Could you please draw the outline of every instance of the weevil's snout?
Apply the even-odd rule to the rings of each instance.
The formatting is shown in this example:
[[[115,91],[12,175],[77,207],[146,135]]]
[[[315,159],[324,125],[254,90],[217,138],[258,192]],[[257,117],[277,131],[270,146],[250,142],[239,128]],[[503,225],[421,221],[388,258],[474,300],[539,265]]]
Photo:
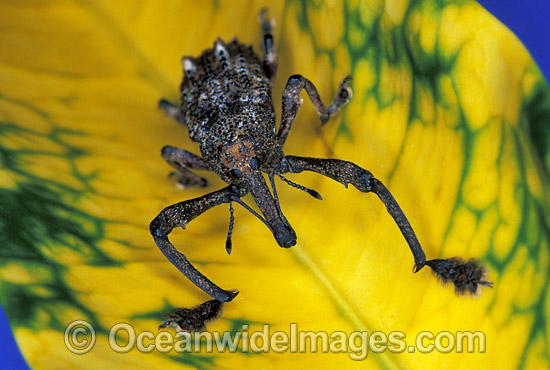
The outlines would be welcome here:
[[[247,187],[265,218],[265,220],[272,232],[278,244],[284,248],[290,248],[296,244],[296,234],[283,215],[277,200],[271,194],[262,174],[258,172],[255,176],[250,176],[247,180]]]
[[[246,178],[245,183],[248,190],[254,199],[258,207],[264,215],[265,220],[279,245],[284,248],[290,248],[296,244],[296,234],[282,213],[277,200],[272,195],[263,176],[260,171],[258,171]]]
[[[265,218],[266,223],[272,232],[278,244],[284,248],[290,248],[296,244],[296,234],[280,210],[278,202],[271,193],[262,173],[260,160],[251,142],[246,138],[240,138],[240,139],[224,148],[224,153],[222,159],[223,165],[227,168],[228,178],[241,186],[245,187],[254,199],[260,210]]]
[[[283,225],[277,229],[273,229],[273,233],[276,240],[279,245],[283,248],[289,248],[295,245],[297,240],[295,232],[292,228],[287,228]]]

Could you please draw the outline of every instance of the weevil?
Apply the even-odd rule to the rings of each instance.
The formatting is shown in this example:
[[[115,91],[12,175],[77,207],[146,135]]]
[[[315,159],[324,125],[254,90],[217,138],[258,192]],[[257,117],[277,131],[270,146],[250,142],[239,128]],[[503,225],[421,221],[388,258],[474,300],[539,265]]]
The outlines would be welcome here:
[[[228,43],[218,39],[198,57],[183,56],[182,60],[184,75],[181,85],[181,105],[177,106],[163,99],[158,103],[166,114],[187,127],[192,141],[198,142],[201,156],[176,147],[166,146],[162,149],[162,157],[178,171],[179,181],[184,186],[207,187],[207,181],[190,170],[205,170],[214,172],[227,183],[226,187],[197,198],[174,204],[164,209],[150,224],[150,232],[161,251],[184,275],[213,299],[193,308],[175,309],[160,327],[172,325],[181,331],[203,330],[206,322],[217,318],[221,312],[223,303],[232,301],[239,291],[222,289],[196,269],[186,257],[173,246],[167,237],[175,227],[185,228],[189,222],[211,208],[223,204],[229,204],[230,220],[226,243],[227,252],[232,253],[233,202],[241,205],[265,224],[281,247],[290,248],[296,244],[297,235],[281,209],[275,185],[275,176],[291,186],[305,191],[317,199],[322,199],[319,193],[286,179],[283,174],[311,171],[333,179],[346,187],[351,184],[363,193],[372,192],[378,196],[399,228],[413,255],[415,273],[428,265],[443,283],[453,282],[457,293],[477,294],[482,286],[492,286],[486,279],[485,269],[475,260],[467,261],[457,258],[426,260],[425,254],[408,220],[389,190],[367,170],[349,161],[330,158],[314,158],[284,155],[283,148],[301,104],[300,92],[305,90],[319,116],[322,126],[351,100],[350,76],[343,79],[333,102],[326,108],[313,83],[301,75],[293,75],[288,80],[282,96],[282,115],[278,129],[272,95],[272,85],[277,71],[278,61],[272,33],[274,22],[261,14],[263,60],[251,48],[234,39]],[[261,213],[257,212],[241,199],[247,194],[251,195]],[[264,175],[269,179],[270,190]]]

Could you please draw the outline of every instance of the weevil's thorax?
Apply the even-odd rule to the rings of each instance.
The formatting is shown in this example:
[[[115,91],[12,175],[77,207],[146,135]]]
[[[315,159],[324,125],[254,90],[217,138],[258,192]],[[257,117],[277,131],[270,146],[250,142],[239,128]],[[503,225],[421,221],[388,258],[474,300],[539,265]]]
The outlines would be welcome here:
[[[202,157],[213,165],[217,173],[224,149],[230,144],[237,141],[239,137],[245,137],[258,148],[272,148],[276,151],[280,151],[275,137],[275,114],[272,101],[271,84],[264,72],[262,62],[249,46],[244,45],[235,40],[227,44],[218,38],[213,48],[205,50],[198,58],[183,57],[184,77],[181,87],[182,101],[182,111],[185,116],[191,139],[199,143]],[[270,153],[264,153],[263,156],[271,157]],[[278,157],[279,153],[272,153]]]

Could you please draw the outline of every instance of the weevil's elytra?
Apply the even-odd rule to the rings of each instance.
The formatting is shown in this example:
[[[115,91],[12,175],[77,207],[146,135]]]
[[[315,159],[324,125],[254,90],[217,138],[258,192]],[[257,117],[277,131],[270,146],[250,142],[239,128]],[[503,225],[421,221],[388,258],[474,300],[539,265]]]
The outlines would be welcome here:
[[[301,103],[300,92],[305,90],[324,124],[351,100],[350,76],[344,79],[332,104],[325,108],[313,83],[299,74],[289,77],[283,93],[281,119],[278,129],[272,98],[272,82],[277,72],[278,60],[273,41],[272,30],[273,22],[265,19],[263,11],[260,16],[263,40],[263,59],[256,55],[251,47],[242,44],[235,39],[227,43],[220,39],[198,57],[185,56],[182,60],[184,76],[181,86],[181,107],[162,99],[159,104],[168,116],[187,126],[191,139],[199,144],[200,156],[179,148],[167,146],[162,149],[162,157],[177,170],[181,185],[206,187],[208,182],[190,170],[208,170],[214,172],[229,185],[200,197],[175,204],[164,209],[150,224],[150,231],[163,254],[191,281],[214,299],[191,309],[182,308],[174,311],[160,327],[174,325],[178,330],[189,331],[202,330],[206,321],[212,320],[221,314],[223,302],[234,300],[239,291],[222,289],[197,270],[169,241],[168,235],[176,227],[185,228],[190,221],[212,207],[225,203],[229,203],[230,219],[226,250],[231,253],[231,237],[233,229],[233,202],[240,204],[264,223],[273,234],[276,241],[281,247],[288,248],[296,245],[297,235],[280,207],[275,184],[275,176],[294,187],[307,192],[317,199],[322,199],[318,192],[287,180],[282,174],[310,171],[326,176],[345,185],[351,184],[362,192],[373,192],[380,198],[395,221],[413,254],[415,272],[428,265],[443,283],[453,281],[457,293],[478,293],[481,286],[492,286],[485,279],[485,269],[474,260],[466,261],[459,258],[426,260],[424,252],[409,222],[389,190],[367,170],[346,160],[301,157],[284,154],[283,147]],[[257,213],[240,198],[250,193],[262,213]],[[268,175],[270,186],[265,179],[263,173]]]

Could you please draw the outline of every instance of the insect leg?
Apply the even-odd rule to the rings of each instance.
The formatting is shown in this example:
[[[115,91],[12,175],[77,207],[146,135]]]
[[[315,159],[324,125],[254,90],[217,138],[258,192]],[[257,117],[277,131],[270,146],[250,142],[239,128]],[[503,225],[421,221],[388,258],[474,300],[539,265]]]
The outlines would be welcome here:
[[[278,57],[275,50],[274,41],[272,33],[274,24],[274,19],[268,19],[264,16],[267,10],[265,8],[260,11],[260,19],[262,30],[262,47],[264,55],[263,67],[266,74],[268,78],[272,81],[274,80],[277,71],[278,65]]]
[[[186,125],[186,121],[185,117],[181,111],[179,107],[170,102],[165,99],[161,99],[158,104],[159,107],[164,111],[166,116],[175,120],[185,125]]]
[[[310,171],[319,173],[341,183],[347,187],[350,182],[353,185],[359,190],[363,192],[375,192],[386,206],[388,211],[399,227],[403,235],[408,243],[415,260],[415,272],[424,267],[426,260],[425,255],[410,224],[399,206],[387,188],[368,171],[358,166],[351,162],[337,159],[326,159],[290,156],[286,156],[290,172],[297,173],[304,171]]]
[[[300,75],[292,75],[289,79],[283,93],[282,102],[282,115],[281,122],[278,133],[278,138],[281,146],[284,144],[291,128],[294,120],[302,102],[300,95],[301,90],[304,89],[308,92],[309,97],[320,117],[323,126],[335,113],[339,112],[341,107],[348,103],[352,95],[352,89],[348,86],[351,76],[346,77],[341,83],[339,87],[338,93],[332,104],[327,109],[324,105],[315,86],[312,82]]]
[[[157,245],[165,256],[190,280],[198,287],[215,299],[222,302],[232,301],[239,291],[234,290],[224,290],[210,280],[196,269],[185,256],[174,247],[169,240],[168,236],[173,229],[177,227],[185,228],[189,222],[209,209],[220,204],[227,203],[239,198],[243,194],[237,194],[230,185],[222,189],[197,198],[177,203],[166,208],[150,223],[150,231]]]
[[[209,164],[202,158],[190,152],[183,149],[167,145],[162,148],[161,155],[170,165],[179,172],[170,174],[175,175],[179,177],[179,183],[185,187],[197,185],[200,187],[205,187],[208,185],[207,180],[193,173],[188,169],[211,170]]]
[[[426,260],[425,254],[409,222],[394,197],[386,187],[367,170],[362,168],[351,162],[337,159],[325,159],[291,156],[285,156],[284,160],[288,165],[289,172],[298,173],[304,171],[310,171],[319,173],[341,183],[347,187],[350,183],[362,192],[374,192],[384,204],[387,210],[398,226],[402,234],[409,245],[415,261],[414,271],[417,272],[427,264],[442,282],[453,281],[457,293],[465,293],[478,294],[480,286],[491,286],[491,283],[484,280],[486,276],[485,269],[474,260],[466,261],[458,258]]]

